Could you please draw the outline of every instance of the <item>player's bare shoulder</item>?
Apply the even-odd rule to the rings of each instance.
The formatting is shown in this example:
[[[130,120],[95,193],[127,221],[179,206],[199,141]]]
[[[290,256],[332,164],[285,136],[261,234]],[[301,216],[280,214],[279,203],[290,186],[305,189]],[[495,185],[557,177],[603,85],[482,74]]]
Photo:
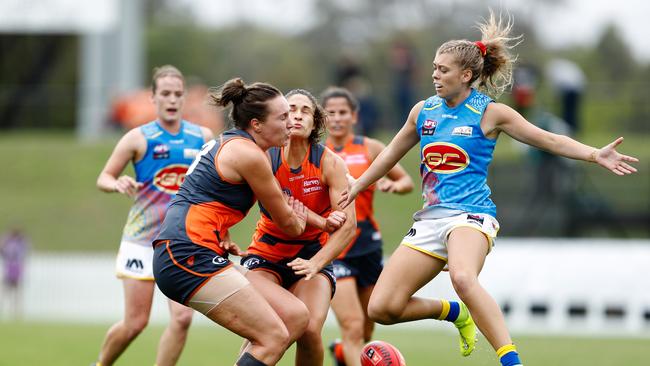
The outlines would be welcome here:
[[[324,149],[324,155],[322,159],[324,177],[324,183],[329,185],[328,181],[335,175],[340,175],[344,178],[346,173],[348,173],[348,169],[346,164],[342,157],[337,154],[329,149]]]
[[[146,137],[145,136],[139,127],[135,127],[124,134],[119,141],[115,149],[122,153],[131,155],[131,158],[135,161],[139,161],[144,155],[146,153],[147,145]]]

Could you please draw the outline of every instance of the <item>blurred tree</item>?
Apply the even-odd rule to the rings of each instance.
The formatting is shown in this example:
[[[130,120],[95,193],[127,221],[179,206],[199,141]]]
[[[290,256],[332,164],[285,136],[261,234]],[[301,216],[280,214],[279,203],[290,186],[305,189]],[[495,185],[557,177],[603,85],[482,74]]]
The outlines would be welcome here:
[[[0,34],[0,105],[0,129],[17,128],[67,128],[73,126],[76,100],[76,36],[49,35]]]
[[[635,72],[636,68],[636,63],[628,46],[623,39],[618,28],[614,24],[610,24],[605,29],[596,45],[595,53],[602,67],[601,71],[605,73],[609,80],[622,86],[623,82],[628,81]]]

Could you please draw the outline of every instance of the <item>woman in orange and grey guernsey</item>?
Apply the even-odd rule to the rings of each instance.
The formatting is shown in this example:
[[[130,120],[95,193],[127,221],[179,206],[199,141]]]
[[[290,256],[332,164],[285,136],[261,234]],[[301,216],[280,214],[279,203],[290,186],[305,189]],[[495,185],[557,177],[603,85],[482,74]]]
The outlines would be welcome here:
[[[355,201],[357,223],[356,236],[334,262],[334,270],[337,280],[337,291],[331,304],[341,330],[341,340],[335,341],[329,346],[337,365],[360,365],[359,355],[364,344],[372,338],[374,323],[368,316],[366,310],[371,293],[383,267],[382,262],[383,255],[381,235],[373,214],[373,199],[375,190],[392,193],[403,194],[413,190],[413,181],[403,168],[398,164],[374,185],[359,194]],[[328,115],[327,124],[328,137],[326,141],[326,146],[343,158],[352,177],[359,178],[384,148],[384,144],[377,140],[353,134],[358,118],[359,103],[348,89],[332,87],[325,90],[321,96],[322,105]]]
[[[242,258],[242,264],[250,270],[246,276],[262,294],[281,317],[289,331],[291,340],[297,340],[295,365],[323,365],[324,354],[321,335],[336,283],[331,263],[353,238],[355,227],[354,205],[341,212],[337,210],[337,202],[347,187],[346,166],[342,159],[317,141],[323,133],[326,116],[314,97],[307,90],[297,89],[286,94],[290,109],[289,116],[292,124],[289,142],[286,147],[269,149],[269,154],[275,177],[286,194],[300,201],[312,212],[330,219],[334,217],[348,217],[341,225],[327,225],[309,226],[301,236],[292,238],[280,230],[277,220],[270,215],[267,207],[262,203],[260,218],[246,257]],[[309,317],[301,319],[293,315],[306,308]]]
[[[125,225],[116,264],[117,276],[122,280],[124,291],[124,318],[112,326],[107,332],[99,354],[97,365],[111,366],[147,325],[150,316],[155,286],[152,265],[153,250],[150,243],[158,234],[167,208],[180,186],[187,170],[205,141],[212,139],[212,132],[208,129],[183,120],[182,115],[186,94],[185,81],[181,72],[175,66],[165,65],[154,70],[152,81],[152,100],[156,107],[157,119],[127,132],[119,141],[97,180],[97,186],[101,191],[118,193],[135,198]],[[176,365],[186,340],[193,313],[191,308],[169,301],[170,322],[160,338],[156,360],[158,366]],[[135,178],[121,174],[130,161],[135,171]]]
[[[193,308],[220,325],[250,341],[235,364],[240,366],[275,365],[289,344],[289,333],[281,318],[244,276],[242,268],[229,261],[228,254],[242,255],[241,250],[229,240],[229,228],[243,219],[257,198],[287,236],[299,236],[306,228],[306,211],[302,204],[292,198],[286,199],[274,178],[266,152],[270,148],[285,145],[289,135],[289,105],[279,90],[271,85],[263,83],[246,84],[239,78],[228,81],[210,96],[214,105],[225,107],[232,104],[231,116],[235,126],[210,142],[206,143],[189,169],[180,190],[168,209],[160,234],[154,242],[154,273],[157,285],[167,297]]]

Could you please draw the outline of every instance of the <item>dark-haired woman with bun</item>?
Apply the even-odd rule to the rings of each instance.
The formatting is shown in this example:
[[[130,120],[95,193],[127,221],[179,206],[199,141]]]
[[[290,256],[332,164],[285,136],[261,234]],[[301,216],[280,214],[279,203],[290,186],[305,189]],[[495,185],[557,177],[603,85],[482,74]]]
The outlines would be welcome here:
[[[243,269],[228,260],[228,254],[244,254],[229,239],[228,229],[243,219],[257,199],[261,202],[280,229],[290,236],[300,235],[305,229],[307,214],[301,202],[283,196],[281,189],[274,176],[266,152],[269,148],[282,146],[287,142],[290,127],[288,102],[277,88],[265,83],[246,84],[238,78],[227,82],[210,96],[214,105],[227,107],[232,104],[231,117],[235,126],[204,146],[191,166],[177,195],[170,205],[158,237],[154,242],[154,274],[157,285],[166,296],[173,300],[193,308],[220,325],[250,341],[235,364],[241,366],[275,365],[289,344],[289,334],[281,319],[269,304],[250,284],[243,274]]]

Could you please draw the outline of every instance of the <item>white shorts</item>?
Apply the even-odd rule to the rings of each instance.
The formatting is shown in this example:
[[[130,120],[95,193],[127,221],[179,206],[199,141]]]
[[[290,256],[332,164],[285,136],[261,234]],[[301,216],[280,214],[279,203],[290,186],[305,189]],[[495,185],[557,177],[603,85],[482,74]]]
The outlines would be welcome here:
[[[152,245],[144,245],[122,240],[116,261],[116,274],[118,278],[130,278],[142,280],[154,280],[152,264],[153,258],[153,249]]]
[[[443,218],[429,219],[424,219],[416,221],[404,238],[401,244],[447,262],[448,255],[447,246],[448,237],[452,230],[459,227],[471,227],[483,233],[488,240],[488,254],[491,249],[499,229],[499,224],[495,218],[486,214],[475,214],[463,213],[461,214]]]

